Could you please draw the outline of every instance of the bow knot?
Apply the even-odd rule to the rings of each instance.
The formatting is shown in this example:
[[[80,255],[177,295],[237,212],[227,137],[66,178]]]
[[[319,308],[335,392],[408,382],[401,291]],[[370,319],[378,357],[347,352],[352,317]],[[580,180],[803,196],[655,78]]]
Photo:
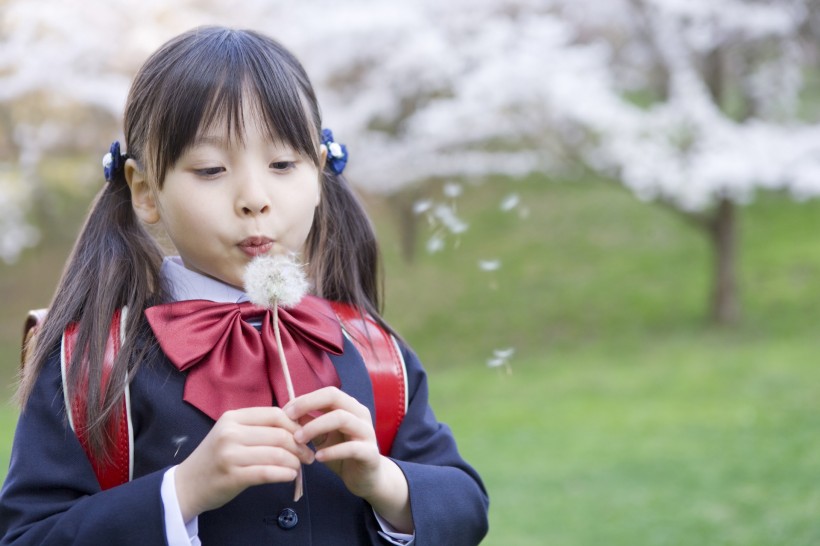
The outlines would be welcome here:
[[[327,386],[340,386],[340,379],[327,353],[341,354],[343,349],[341,328],[330,305],[324,300],[307,295],[296,307],[270,309],[247,303],[219,303],[203,300],[190,300],[160,305],[145,309],[146,317],[162,349],[172,363],[181,371],[187,371],[183,398],[215,420],[228,410],[257,406],[284,405],[288,400],[287,386],[279,356],[272,324],[274,312],[278,313],[281,343],[291,374],[296,396]],[[259,331],[247,321],[261,318]]]

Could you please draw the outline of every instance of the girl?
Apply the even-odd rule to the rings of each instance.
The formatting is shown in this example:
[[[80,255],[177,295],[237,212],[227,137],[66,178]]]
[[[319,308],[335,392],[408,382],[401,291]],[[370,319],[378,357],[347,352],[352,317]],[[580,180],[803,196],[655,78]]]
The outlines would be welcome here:
[[[362,358],[325,309],[327,299],[355,304],[387,329],[379,314],[378,254],[372,228],[341,173],[347,153],[324,132],[314,92],[300,63],[276,42],[255,32],[208,27],[196,29],[173,39],[149,58],[134,80],[125,111],[126,156],[115,144],[105,166],[106,179],[69,260],[20,387],[21,411],[9,471],[0,496],[0,530],[4,544],[418,544],[453,545],[478,543],[487,531],[487,495],[477,473],[460,457],[449,429],[436,421],[430,409],[425,374],[414,354],[402,345],[407,375],[408,408],[388,458],[379,454],[372,419],[374,395]],[[220,349],[202,346],[200,326],[179,326],[200,320],[195,309],[204,305],[222,328],[216,337],[225,340],[236,330],[246,336],[247,317],[265,332],[265,318],[245,316],[243,274],[252,257],[302,252],[315,297],[291,313],[316,327],[322,350],[296,349],[314,357],[296,397],[285,403],[276,383],[266,384],[265,358],[233,351],[241,341],[229,341]],[[111,458],[118,435],[112,429],[126,410],[130,413],[134,455],[130,481],[103,491],[84,448],[100,462]],[[121,317],[125,337],[109,372],[102,370],[112,317]],[[180,255],[164,259],[144,225],[161,227]],[[74,356],[65,356],[65,383],[61,374],[61,339],[67,328],[76,333]],[[304,496],[294,502],[296,476],[304,485]],[[84,407],[66,412],[83,392]]]

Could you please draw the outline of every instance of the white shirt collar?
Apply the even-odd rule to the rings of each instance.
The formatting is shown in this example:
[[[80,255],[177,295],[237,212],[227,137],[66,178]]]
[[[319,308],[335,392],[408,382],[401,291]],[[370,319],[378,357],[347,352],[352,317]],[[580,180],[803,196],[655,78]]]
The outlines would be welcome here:
[[[202,274],[186,268],[179,256],[164,257],[161,269],[161,274],[166,281],[174,301],[180,301],[196,299],[207,300],[222,303],[240,303],[248,301],[248,297],[242,290]]]

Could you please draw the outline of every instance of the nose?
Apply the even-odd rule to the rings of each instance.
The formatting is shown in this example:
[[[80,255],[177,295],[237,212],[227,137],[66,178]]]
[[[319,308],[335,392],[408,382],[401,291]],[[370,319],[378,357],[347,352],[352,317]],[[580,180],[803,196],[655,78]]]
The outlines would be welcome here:
[[[269,213],[271,204],[269,196],[265,188],[264,182],[260,176],[249,170],[239,183],[236,202],[236,208],[238,213],[243,216],[254,216]]]

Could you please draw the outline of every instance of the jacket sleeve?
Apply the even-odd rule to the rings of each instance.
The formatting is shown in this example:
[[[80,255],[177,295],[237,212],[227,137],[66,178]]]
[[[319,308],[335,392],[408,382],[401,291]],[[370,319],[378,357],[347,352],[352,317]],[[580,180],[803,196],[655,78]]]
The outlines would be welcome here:
[[[408,410],[398,431],[390,454],[404,473],[408,483],[411,507],[415,528],[415,545],[442,544],[453,546],[477,545],[488,532],[487,510],[489,502],[487,493],[478,474],[460,455],[449,427],[437,421],[428,402],[428,388],[426,375],[417,357],[411,351],[403,348],[408,377]]]
[[[164,517],[160,492],[163,471],[156,472],[102,492],[90,463],[77,438],[67,422],[57,353],[51,357],[42,370],[31,395],[19,418],[13,444],[8,475],[0,493],[0,544],[29,545],[88,545],[111,544],[128,545],[165,544]]]

